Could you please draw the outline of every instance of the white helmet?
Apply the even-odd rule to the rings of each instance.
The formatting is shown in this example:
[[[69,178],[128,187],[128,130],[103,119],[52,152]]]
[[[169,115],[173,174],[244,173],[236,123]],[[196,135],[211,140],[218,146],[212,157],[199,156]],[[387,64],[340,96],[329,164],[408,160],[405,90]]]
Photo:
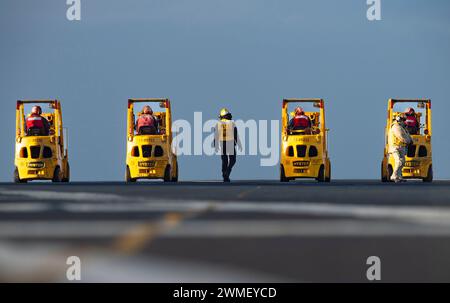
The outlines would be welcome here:
[[[406,119],[404,115],[405,114],[400,114],[395,117],[395,121],[399,123],[402,123],[406,121]]]
[[[31,112],[33,114],[39,115],[42,114],[42,110],[40,106],[33,106]]]

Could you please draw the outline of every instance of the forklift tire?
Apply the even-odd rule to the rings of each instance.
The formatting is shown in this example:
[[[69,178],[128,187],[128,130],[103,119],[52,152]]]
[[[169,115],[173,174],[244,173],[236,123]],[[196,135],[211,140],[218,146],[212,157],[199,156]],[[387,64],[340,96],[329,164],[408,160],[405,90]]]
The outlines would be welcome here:
[[[330,163],[329,169],[329,173],[327,177],[325,177],[325,182],[329,183],[330,181],[331,183],[331,165]]]
[[[327,181],[325,179],[325,170],[323,165],[322,165],[319,170],[318,176],[316,180],[319,182],[323,182]]]
[[[280,168],[280,182],[289,182],[289,180],[287,177],[286,179],[285,172],[283,165],[281,165]]]
[[[174,182],[178,182],[178,163],[177,161],[175,167],[176,171],[175,175],[176,176],[172,177],[171,181]]]
[[[165,169],[164,175],[164,179],[163,177],[164,182],[170,182],[171,180],[171,169],[170,165],[167,165]]]
[[[385,183],[389,181],[389,177],[386,176],[385,173],[383,162],[382,161],[381,168],[381,182]]]
[[[391,178],[393,174],[393,169],[391,165],[388,165],[388,175],[387,179],[388,178],[387,182],[393,182],[391,179]]]
[[[433,172],[432,165],[430,165],[428,170],[427,177],[423,179],[423,182],[427,183],[431,183],[433,180]]]
[[[52,182],[57,183],[62,182],[61,170],[59,166],[55,166],[57,167],[55,168],[53,177]]]
[[[27,183],[27,180],[21,180],[19,174],[17,167],[16,166],[14,173],[14,183]]]
[[[131,175],[130,170],[128,165],[126,168],[126,182],[128,183],[132,182],[132,183],[136,182],[136,179],[132,178],[131,179]]]
[[[70,168],[69,163],[67,163],[66,172],[65,171],[65,176],[62,180],[62,182],[67,183],[70,181]]]

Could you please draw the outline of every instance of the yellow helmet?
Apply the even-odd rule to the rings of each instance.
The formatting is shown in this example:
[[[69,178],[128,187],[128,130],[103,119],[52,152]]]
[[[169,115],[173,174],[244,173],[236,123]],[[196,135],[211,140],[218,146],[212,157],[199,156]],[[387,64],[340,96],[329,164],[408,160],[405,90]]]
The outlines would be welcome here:
[[[220,117],[223,117],[230,114],[231,113],[227,110],[229,109],[223,108],[220,110]]]

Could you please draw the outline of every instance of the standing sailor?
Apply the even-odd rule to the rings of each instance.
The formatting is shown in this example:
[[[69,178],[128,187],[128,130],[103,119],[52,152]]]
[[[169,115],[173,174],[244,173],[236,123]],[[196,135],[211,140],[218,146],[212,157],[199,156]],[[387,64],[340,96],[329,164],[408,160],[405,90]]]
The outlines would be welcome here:
[[[404,166],[406,161],[405,159],[407,151],[407,146],[413,142],[412,138],[406,129],[405,125],[406,118],[402,113],[395,118],[393,123],[390,129],[388,138],[389,152],[392,156],[394,158],[395,164],[393,169],[393,173],[391,177],[391,181],[397,182],[404,182],[402,174],[402,170]]]
[[[230,182],[230,176],[232,169],[236,162],[236,144],[241,152],[242,150],[242,146],[240,141],[235,123],[232,119],[231,113],[225,108],[220,111],[219,120],[215,129],[215,135],[214,146],[217,154],[220,148],[222,163],[222,176],[224,182]]]

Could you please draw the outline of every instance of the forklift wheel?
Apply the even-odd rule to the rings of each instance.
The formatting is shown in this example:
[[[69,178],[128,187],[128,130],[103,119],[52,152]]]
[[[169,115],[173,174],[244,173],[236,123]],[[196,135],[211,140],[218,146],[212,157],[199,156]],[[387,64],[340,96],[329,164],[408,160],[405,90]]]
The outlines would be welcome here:
[[[289,180],[287,177],[286,179],[284,167],[281,164],[280,169],[280,182],[289,182]]]

